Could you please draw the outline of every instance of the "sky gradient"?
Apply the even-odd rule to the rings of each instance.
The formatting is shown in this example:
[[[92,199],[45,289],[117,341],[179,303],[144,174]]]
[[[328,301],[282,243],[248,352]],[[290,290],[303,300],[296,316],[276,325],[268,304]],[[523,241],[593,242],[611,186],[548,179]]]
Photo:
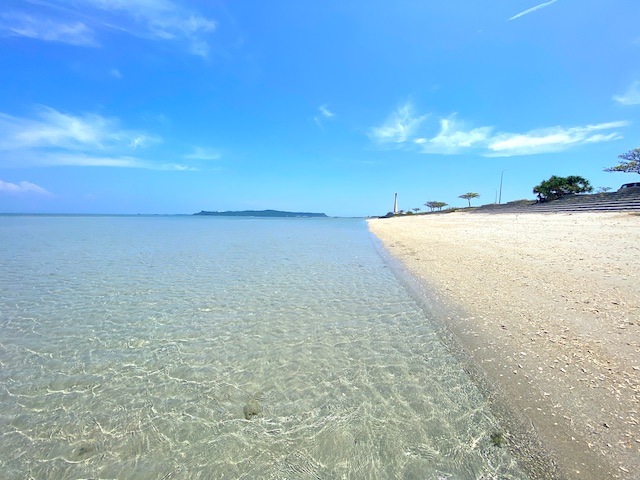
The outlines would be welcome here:
[[[400,209],[423,208],[426,201],[441,201],[460,208],[468,203],[457,196],[471,191],[481,194],[471,205],[496,202],[503,176],[502,202],[533,197],[531,188],[552,175],[582,175],[596,187],[618,188],[623,182],[640,181],[638,174],[606,173],[602,169],[617,164],[617,155],[640,146],[640,2],[636,0],[486,0],[450,0],[446,2],[361,0],[238,2],[210,0],[4,0],[0,10],[0,213],[193,213],[202,210],[280,210],[321,212],[337,216],[379,215],[390,211],[397,191]]]

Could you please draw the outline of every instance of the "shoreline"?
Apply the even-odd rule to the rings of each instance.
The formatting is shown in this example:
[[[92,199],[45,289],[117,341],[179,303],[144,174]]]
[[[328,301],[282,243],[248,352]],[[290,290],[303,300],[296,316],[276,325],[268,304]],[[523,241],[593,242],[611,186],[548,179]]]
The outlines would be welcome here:
[[[472,375],[487,385],[486,394],[497,409],[507,406],[502,418],[509,421],[509,409],[521,417],[513,421],[509,446],[523,459],[531,459],[529,470],[543,469],[551,478],[586,479],[615,478],[637,478],[640,473],[640,343],[640,293],[635,281],[640,271],[640,216],[632,213],[471,214],[457,213],[368,220],[369,228],[387,250],[421,284],[427,309],[442,322],[449,335],[478,372]],[[545,452],[536,459],[531,458],[536,449]]]

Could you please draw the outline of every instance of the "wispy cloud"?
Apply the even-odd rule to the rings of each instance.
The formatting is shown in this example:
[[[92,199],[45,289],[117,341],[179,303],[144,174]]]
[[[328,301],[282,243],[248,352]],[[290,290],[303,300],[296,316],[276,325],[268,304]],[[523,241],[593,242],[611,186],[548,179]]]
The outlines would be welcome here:
[[[428,115],[419,116],[415,114],[413,105],[409,102],[401,106],[388,117],[382,125],[370,129],[368,135],[372,140],[378,143],[403,143],[415,137],[419,127],[428,116]]]
[[[425,138],[418,138],[413,141],[420,145],[423,153],[454,154],[466,149],[485,145],[493,129],[490,127],[484,127],[466,130],[463,124],[455,119],[455,114],[447,118],[440,120],[440,132],[434,137],[429,139]]]
[[[543,3],[528,9],[519,13],[508,19],[508,21],[511,21],[521,17],[529,14],[546,7],[556,2],[558,0],[550,0],[550,1]]]
[[[463,153],[474,153],[489,157],[530,155],[563,151],[580,145],[618,140],[623,138],[620,129],[630,125],[625,121],[612,122],[581,126],[564,127],[558,126],[531,130],[525,133],[495,132],[495,127],[489,126],[470,128],[456,118],[455,114],[448,117],[439,119],[439,129],[436,135],[424,135],[429,127],[423,124],[428,115],[417,116],[411,108],[403,108],[394,112],[382,126],[371,129],[369,135],[371,139],[377,143],[393,142],[402,148],[428,154],[438,154],[449,155]]]
[[[523,134],[509,133],[502,133],[491,138],[487,146],[489,151],[485,156],[504,156],[527,155],[557,152],[565,150],[574,146],[622,139],[622,135],[617,131],[610,131],[628,126],[629,122],[619,121],[592,125],[573,127],[563,127],[559,126],[543,129],[533,130]],[[610,133],[600,133],[604,131]]]
[[[0,34],[8,36],[19,36],[46,41],[63,43],[76,46],[95,47],[100,46],[94,37],[94,33],[86,24],[79,21],[71,22],[64,22],[58,21],[48,18],[40,18],[17,12],[11,13],[4,13],[0,15]]]
[[[192,170],[189,165],[162,162],[156,159],[145,158],[143,151],[148,148],[163,141],[159,137],[146,132],[122,128],[118,119],[105,117],[97,114],[86,114],[78,115],[60,112],[47,106],[39,106],[33,117],[18,117],[0,113],[0,166],[10,167],[14,166],[73,166],[96,167],[139,168],[162,170]]]
[[[335,114],[329,110],[327,105],[323,105],[319,107],[319,110],[322,115],[327,118],[330,118],[335,116]]]
[[[158,137],[142,132],[127,130],[120,128],[118,120],[95,114],[75,115],[61,112],[46,106],[38,106],[35,118],[22,118],[0,113],[0,150],[55,148],[71,150],[104,150],[127,146],[133,149],[160,141]]]
[[[17,194],[27,194],[31,193],[40,195],[51,196],[51,193],[44,188],[36,184],[26,181],[21,181],[20,183],[16,184],[0,180],[0,193]]]
[[[123,155],[74,152],[47,152],[26,150],[28,151],[11,152],[5,156],[5,161],[9,162],[14,165],[18,164],[22,167],[26,166],[47,167],[98,167],[140,169],[171,171],[196,171],[197,169],[189,165],[168,162],[164,163],[138,157]]]
[[[188,51],[192,54],[206,57],[209,53],[210,47],[204,36],[216,29],[217,23],[213,20],[207,18],[196,12],[189,12],[177,4],[168,0],[153,1],[145,0],[84,0],[86,4],[91,4],[104,12],[126,15],[128,21],[123,22],[116,18],[113,26],[134,35],[159,40],[187,41]]]
[[[183,156],[185,159],[196,160],[218,160],[222,157],[220,153],[211,149],[209,149],[197,146],[194,146],[192,152]]]
[[[322,120],[325,119],[330,119],[334,117],[335,115],[336,114],[329,110],[328,106],[325,104],[318,107],[319,115],[317,115],[313,117],[314,121],[319,127],[323,128],[323,125]]]
[[[616,95],[612,98],[617,102],[623,105],[640,105],[640,81],[634,81],[629,88],[625,93],[621,95]]]
[[[210,49],[208,36],[217,29],[217,23],[194,10],[187,9],[178,3],[168,0],[75,0],[71,8],[68,1],[58,0],[50,0],[46,2],[26,0],[36,6],[30,9],[30,14],[18,11],[6,13],[0,16],[0,33],[37,39],[47,41],[54,41],[83,46],[99,46],[96,36],[100,34],[104,36],[118,32],[157,41],[183,43],[190,54],[207,57]]]

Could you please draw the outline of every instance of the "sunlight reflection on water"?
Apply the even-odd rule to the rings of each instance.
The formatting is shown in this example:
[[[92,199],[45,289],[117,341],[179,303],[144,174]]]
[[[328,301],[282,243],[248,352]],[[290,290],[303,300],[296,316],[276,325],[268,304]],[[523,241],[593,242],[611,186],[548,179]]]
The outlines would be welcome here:
[[[477,389],[438,338],[436,329],[377,254],[364,221],[347,219],[258,219],[183,217],[17,217],[0,217],[0,292],[0,418],[2,423],[0,463],[5,478],[360,478],[444,478],[448,479],[525,478],[506,449],[494,447],[489,437],[498,427]]]

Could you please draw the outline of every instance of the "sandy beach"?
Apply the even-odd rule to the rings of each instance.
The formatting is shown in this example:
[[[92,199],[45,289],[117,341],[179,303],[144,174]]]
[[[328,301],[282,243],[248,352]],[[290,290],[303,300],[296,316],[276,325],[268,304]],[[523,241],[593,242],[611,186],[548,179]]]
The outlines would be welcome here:
[[[439,315],[455,340],[479,368],[500,401],[507,404],[539,439],[557,469],[550,477],[575,479],[640,478],[640,258],[640,214],[632,213],[473,214],[469,211],[445,214],[412,216],[370,220],[369,227],[392,256],[400,260],[409,272],[419,279],[449,314]],[[513,450],[519,449],[516,432],[505,432]]]

